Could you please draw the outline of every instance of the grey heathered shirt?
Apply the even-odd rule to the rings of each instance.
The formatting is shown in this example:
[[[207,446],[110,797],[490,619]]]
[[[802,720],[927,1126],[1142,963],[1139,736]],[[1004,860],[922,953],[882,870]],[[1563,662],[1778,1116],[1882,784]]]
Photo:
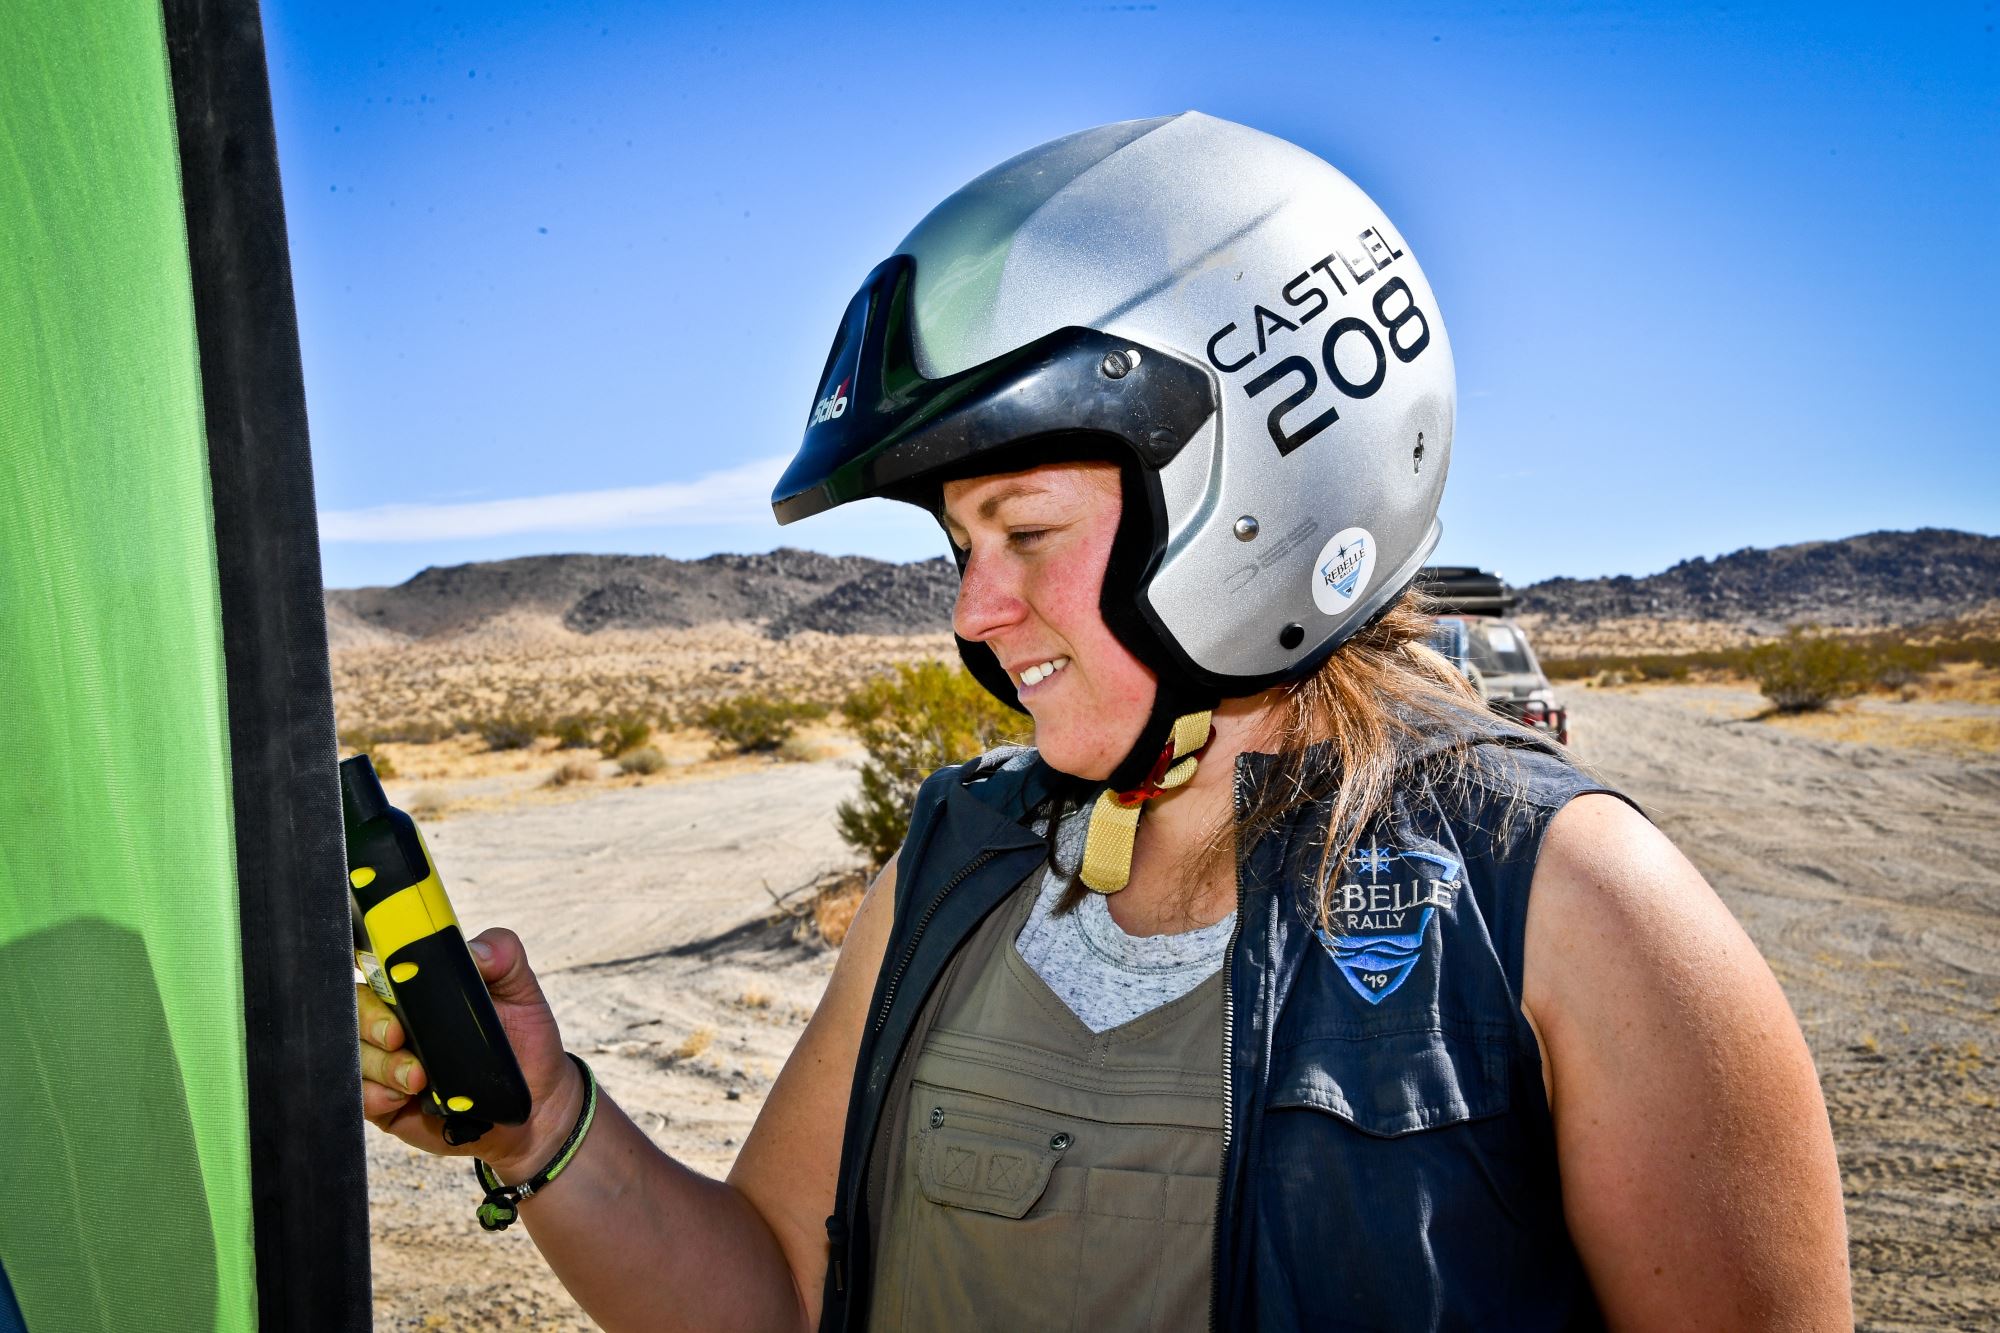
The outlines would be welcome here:
[[[1094,1034],[1122,1025],[1189,992],[1221,968],[1236,913],[1210,925],[1184,933],[1137,937],[1126,934],[1111,917],[1105,895],[1088,892],[1075,910],[1059,918],[1052,913],[1066,886],[1066,876],[1053,865],[1045,873],[1035,906],[1016,943],[1022,958]],[[1080,864],[1089,813],[1088,807],[1065,818],[1057,833],[1057,862],[1068,871]]]

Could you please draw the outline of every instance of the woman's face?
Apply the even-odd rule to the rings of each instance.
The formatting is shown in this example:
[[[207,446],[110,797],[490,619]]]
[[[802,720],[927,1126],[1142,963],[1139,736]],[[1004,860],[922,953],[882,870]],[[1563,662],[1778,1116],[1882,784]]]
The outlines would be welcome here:
[[[944,486],[945,527],[967,559],[953,619],[960,637],[989,646],[1014,683],[1035,724],[1035,741],[1045,760],[1060,771],[1090,779],[1105,779],[1136,742],[1153,705],[1157,678],[1112,635],[1099,610],[1105,570],[1122,509],[1119,470],[1111,463],[1066,463],[955,482]]]

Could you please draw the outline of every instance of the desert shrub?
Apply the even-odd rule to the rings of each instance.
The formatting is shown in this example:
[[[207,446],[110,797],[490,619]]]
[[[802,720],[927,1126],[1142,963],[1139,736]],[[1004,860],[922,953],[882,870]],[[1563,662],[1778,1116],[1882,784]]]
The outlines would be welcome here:
[[[1800,712],[1821,709],[1836,699],[1851,695],[1866,687],[1871,678],[1867,655],[1850,641],[1796,625],[1781,639],[1759,645],[1748,653],[1748,672],[1779,712]]]
[[[866,890],[869,876],[852,875],[823,886],[815,893],[809,909],[809,917],[813,932],[828,946],[837,949],[841,947]]]
[[[1747,674],[1748,648],[1730,648],[1646,655],[1590,653],[1558,658],[1541,658],[1544,671],[1550,680],[1600,680],[1613,674],[1622,680],[1686,681],[1698,673],[1718,673],[1741,676]]]
[[[1896,692],[1910,687],[1939,664],[1939,650],[1934,646],[1914,644],[1894,639],[1882,639],[1869,643],[1865,649],[1866,667],[1871,685]]]
[[[698,724],[715,736],[718,749],[725,752],[746,753],[776,750],[788,740],[801,722],[826,716],[826,707],[809,701],[744,694],[709,706],[698,715]]]
[[[371,762],[378,777],[385,780],[397,778],[399,774],[391,755],[378,751],[369,752]]]
[[[944,765],[969,759],[1007,740],[1019,740],[1027,724],[993,698],[960,666],[928,662],[897,665],[895,676],[874,678],[848,697],[841,709],[868,752],[857,797],[837,808],[837,822],[842,838],[868,858],[871,867],[879,867],[902,844],[917,789],[925,777]]]
[[[631,751],[619,757],[618,761],[621,772],[628,774],[650,775],[662,771],[666,766],[666,758],[656,747],[648,745]]]
[[[795,735],[782,742],[773,753],[779,761],[799,763],[816,762],[834,757],[839,751],[837,747]]]
[[[427,786],[418,790],[408,801],[405,807],[409,814],[419,819],[435,819],[444,814],[449,804],[449,796],[441,787]]]
[[[596,745],[606,758],[617,758],[643,746],[651,739],[653,729],[650,723],[638,717],[626,716],[610,718]]]
[[[388,742],[431,744],[445,739],[462,729],[457,725],[431,719],[412,720],[376,726],[370,730],[376,743]]]
[[[530,748],[542,729],[541,720],[524,714],[508,713],[485,718],[475,723],[474,729],[490,749],[497,751]]]
[[[594,762],[580,759],[572,759],[566,761],[555,770],[550,777],[547,784],[552,787],[562,787],[582,782],[588,782],[597,778],[597,767]]]
[[[704,1025],[695,1029],[671,1051],[670,1058],[677,1061],[693,1060],[706,1052],[712,1045],[717,1035],[715,1028]]]
[[[585,716],[571,714],[558,719],[554,725],[553,733],[560,749],[579,749],[594,748],[597,740],[597,732],[592,720]]]

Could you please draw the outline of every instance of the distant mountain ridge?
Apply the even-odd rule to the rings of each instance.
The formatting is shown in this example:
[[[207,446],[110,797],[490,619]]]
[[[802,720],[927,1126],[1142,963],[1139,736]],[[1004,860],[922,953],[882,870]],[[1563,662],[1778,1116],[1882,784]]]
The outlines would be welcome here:
[[[1770,632],[1798,622],[1859,627],[1920,623],[1959,616],[2000,595],[2000,537],[1927,527],[1909,532],[1880,531],[1838,540],[1800,543],[1772,548],[1746,548],[1714,559],[1692,558],[1654,575],[1589,579],[1553,578],[1520,589],[1519,614],[1541,614],[1558,623],[1587,624],[1622,618],[1731,622]]]
[[[877,634],[939,633],[949,630],[958,574],[946,558],[905,564],[783,548],[763,555],[718,554],[694,561],[631,555],[549,555],[426,569],[402,585],[327,591],[328,621],[337,645],[373,629],[398,637],[425,638],[461,632],[510,612],[547,614],[578,634],[608,629],[684,628],[721,621],[755,621],[779,639],[804,630]],[[1521,589],[1519,611],[1570,625],[1624,618],[1715,621],[1773,630],[1803,620],[1858,626],[1917,623],[1961,615],[2000,595],[2000,538],[1936,528],[1733,552],[1712,560],[1696,557],[1649,576],[1545,580]]]
[[[362,626],[400,636],[427,638],[461,632],[508,613],[525,612],[550,615],[575,632],[588,634],[607,629],[685,628],[722,621],[762,622],[779,638],[809,628],[837,633],[905,634],[948,629],[958,580],[951,562],[942,558],[908,564],[782,548],[767,554],[718,554],[690,562],[656,555],[548,555],[425,569],[402,585],[327,591],[330,627]]]

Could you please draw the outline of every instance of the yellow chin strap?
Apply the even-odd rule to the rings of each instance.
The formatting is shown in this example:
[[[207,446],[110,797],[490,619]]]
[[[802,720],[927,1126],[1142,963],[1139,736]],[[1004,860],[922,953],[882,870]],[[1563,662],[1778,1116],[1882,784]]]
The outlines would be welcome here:
[[[1100,795],[1091,813],[1079,878],[1088,889],[1101,894],[1114,893],[1126,887],[1129,880],[1138,824],[1146,800],[1186,783],[1196,772],[1199,754],[1213,737],[1211,710],[1182,715],[1174,723],[1169,740],[1149,777],[1135,790],[1124,792],[1105,791]]]

